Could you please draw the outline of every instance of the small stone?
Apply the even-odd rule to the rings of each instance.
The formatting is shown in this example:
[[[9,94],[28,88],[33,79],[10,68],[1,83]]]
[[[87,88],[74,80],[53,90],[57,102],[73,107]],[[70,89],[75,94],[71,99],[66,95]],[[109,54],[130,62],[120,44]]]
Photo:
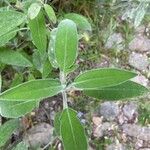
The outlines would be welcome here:
[[[143,147],[143,140],[140,140],[138,139],[135,144],[135,148],[138,149],[142,147]]]
[[[148,86],[149,82],[149,81],[146,77],[142,75],[139,75],[132,79],[132,81],[133,81],[140,84],[144,86]]]
[[[131,55],[130,53],[129,60],[129,64],[135,68],[142,71],[146,71],[148,69],[149,63],[148,57],[146,55],[138,53],[132,53]]]
[[[111,35],[110,36],[107,41],[105,45],[105,46],[107,49],[116,48],[120,50],[123,49],[123,44],[122,46],[123,38],[121,33],[114,33]]]
[[[138,109],[137,105],[133,102],[130,102],[124,106],[123,109],[123,113],[128,120],[129,121],[134,120],[138,113]]]
[[[112,144],[107,146],[106,149],[107,150],[127,150],[125,146],[119,143],[120,144]]]
[[[92,123],[93,121],[94,125],[99,126],[101,123],[102,125],[102,118],[98,117],[93,116],[95,117],[92,118]]]
[[[119,113],[119,107],[116,103],[112,102],[105,102],[101,104],[100,109],[100,114],[107,120],[112,120],[110,121],[115,120]]]
[[[112,124],[108,122],[104,122],[106,123],[100,124],[99,125],[94,127],[93,134],[94,137],[99,138],[104,136],[107,131],[111,128]]]
[[[26,142],[29,146],[30,145],[31,148],[43,147],[45,145],[49,143],[52,138],[53,132],[53,127],[46,123],[42,123],[38,124],[34,126],[30,129],[27,132],[24,137],[25,144]]]
[[[122,126],[123,132],[124,133],[129,136],[134,137],[141,140],[150,141],[150,127],[141,127],[140,125],[132,124],[125,124]]]
[[[145,52],[150,51],[150,39],[146,38],[148,37],[142,36],[136,36],[129,44],[129,49],[133,51]]]

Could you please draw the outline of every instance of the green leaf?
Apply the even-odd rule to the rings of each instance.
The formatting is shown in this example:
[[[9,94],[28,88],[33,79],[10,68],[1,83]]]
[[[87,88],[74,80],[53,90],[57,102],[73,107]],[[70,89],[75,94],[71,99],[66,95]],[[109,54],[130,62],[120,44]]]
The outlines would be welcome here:
[[[2,35],[4,37],[5,34],[7,34],[7,37],[9,33],[7,33],[11,31],[21,24],[26,20],[26,16],[22,13],[16,11],[12,11],[8,10],[10,11],[1,11],[0,14],[0,23],[1,21],[0,30],[0,39]]]
[[[46,78],[52,70],[52,67],[50,62],[48,58],[46,57],[45,56],[44,60],[42,60],[38,51],[35,51],[32,56],[33,56],[33,63],[35,67],[39,72],[40,70],[41,75],[42,73],[42,78]]]
[[[108,87],[117,85],[122,83],[136,76],[136,74],[135,73],[123,70],[110,68],[105,68],[101,69],[95,69],[87,71],[81,74],[77,77],[76,77],[74,82],[73,85],[77,88],[85,90],[90,90],[100,88]]]
[[[28,10],[28,15],[31,20],[36,18],[39,13],[41,9],[41,7],[40,3],[35,3],[31,4],[31,5]]]
[[[84,17],[84,16],[74,13],[69,13],[64,16],[64,17],[73,21],[77,24],[77,26],[80,30],[87,31],[92,31],[92,29],[91,25],[88,21],[87,18]]]
[[[42,78],[47,78],[50,73],[51,73],[52,69],[51,63],[50,63],[48,59],[47,58],[43,65],[43,67]]]
[[[61,125],[60,131],[64,147],[65,150],[85,150],[89,149],[87,147],[87,140],[86,138],[84,129],[79,120],[77,117],[77,113],[73,110],[69,108],[68,108],[64,110],[63,110],[60,121]]]
[[[16,33],[17,33],[16,29],[13,30],[5,34],[0,36],[0,47],[4,46],[8,41],[15,37]]]
[[[1,71],[0,73],[0,94],[1,92],[2,84],[2,80]]]
[[[63,112],[57,112],[54,119],[54,124],[55,132],[59,137],[60,133],[60,123],[61,113]]]
[[[136,97],[142,95],[147,92],[148,92],[148,89],[141,85],[131,81],[126,81],[128,82],[125,82],[119,85],[105,88],[100,89],[90,90],[84,91],[85,94],[91,97],[98,98],[96,99],[112,100],[117,100],[121,99],[130,98]]]
[[[4,146],[7,141],[7,139],[8,141],[14,131],[19,127],[19,123],[18,119],[12,119],[14,120],[10,120],[6,122],[6,123],[1,126],[0,127],[0,147]]]
[[[60,92],[63,88],[58,80],[52,79],[39,79],[37,80],[29,81],[12,88],[8,90],[7,90],[0,94],[0,100],[7,101],[25,101],[40,100],[48,97],[53,96]]]
[[[55,28],[51,31],[50,38],[48,49],[48,56],[49,60],[51,63],[51,64],[54,68],[58,68],[58,65],[56,61],[55,54],[54,49],[55,51],[55,42],[56,38],[57,28]]]
[[[18,145],[14,148],[12,149],[15,150],[28,150],[28,146],[23,142],[18,143],[20,144],[16,144]]]
[[[59,66],[60,70],[61,70],[65,71],[66,69],[71,67],[74,63],[76,59],[77,55],[78,43],[78,37],[76,25],[73,21],[66,19],[62,21],[61,21],[59,25],[58,24],[58,29],[56,34],[55,45],[55,52],[56,60]]]
[[[47,41],[46,28],[45,19],[41,10],[39,13],[34,19],[30,20],[29,21],[29,27],[31,31],[33,42],[39,51],[41,55],[45,54],[47,47]]]
[[[11,83],[10,87],[13,87],[18,85],[22,83],[23,81],[23,74],[21,73],[16,73],[14,76],[14,77]]]
[[[20,102],[16,101],[0,101],[0,113],[3,117],[10,118],[17,118],[23,116],[28,113],[32,111],[34,108],[38,107],[39,102],[35,101],[22,101]]]
[[[53,9],[50,5],[46,4],[44,4],[44,8],[48,16],[50,21],[51,21],[55,24],[57,20],[55,13]]]
[[[135,28],[139,26],[143,19],[147,11],[147,9],[149,5],[149,3],[144,2],[146,1],[141,1],[138,7],[136,8],[134,14],[135,12],[134,21],[134,26]]]
[[[27,59],[20,53],[16,51],[10,50],[5,48],[1,48],[0,51],[0,62],[4,63],[5,64],[19,66],[26,67],[30,67],[32,66],[31,62]]]

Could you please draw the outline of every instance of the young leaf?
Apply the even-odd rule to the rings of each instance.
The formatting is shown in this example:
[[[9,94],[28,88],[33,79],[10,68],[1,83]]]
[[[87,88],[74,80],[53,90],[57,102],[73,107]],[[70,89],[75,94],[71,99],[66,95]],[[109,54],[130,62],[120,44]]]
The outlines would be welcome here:
[[[0,73],[0,94],[1,92],[2,84],[2,80],[1,71]]]
[[[77,26],[80,30],[87,31],[92,31],[92,29],[91,25],[88,21],[87,18],[84,17],[84,16],[74,13],[69,13],[64,16],[64,17],[73,21],[77,24]]]
[[[59,137],[60,133],[60,120],[62,112],[57,112],[55,116],[54,123],[55,132]]]
[[[84,129],[79,120],[77,117],[77,113],[73,110],[69,108],[68,108],[64,110],[63,110],[60,121],[60,133],[62,138],[63,144],[65,150],[87,150],[87,140],[86,138]]]
[[[5,34],[0,36],[0,47],[4,46],[8,41],[15,37],[16,33],[17,33],[16,29],[13,29],[13,30]]]
[[[0,101],[0,113],[3,117],[12,118],[17,118],[23,116],[28,113],[32,111],[32,109],[36,108],[37,107],[38,107],[39,102],[35,101],[20,101],[22,102],[14,101]]]
[[[32,66],[31,62],[27,59],[20,53],[16,51],[10,50],[5,48],[1,48],[0,51],[0,62],[3,62],[1,63],[12,65],[26,67],[30,67]]]
[[[56,61],[55,54],[54,49],[55,51],[55,42],[57,30],[57,28],[55,28],[51,31],[49,44],[48,49],[48,56],[49,60],[51,63],[51,64],[54,68],[58,68],[58,65]]]
[[[50,20],[55,24],[57,20],[55,13],[53,9],[50,5],[46,4],[44,4],[44,8],[49,18],[49,20]]]
[[[141,95],[149,91],[148,90],[148,89],[141,85],[131,81],[126,81],[128,82],[125,82],[119,85],[105,88],[100,89],[90,90],[84,91],[85,94],[91,97],[98,98],[96,99],[112,100],[116,100],[128,98],[136,97]]]
[[[41,10],[39,13],[34,19],[30,20],[29,21],[29,27],[31,31],[32,35],[33,42],[39,51],[41,55],[45,54],[47,46],[47,41],[46,28],[45,19]]]
[[[58,80],[52,79],[37,79],[39,80],[34,80],[26,82],[10,89],[5,91],[4,92],[0,94],[0,100],[7,101],[28,101],[37,100],[45,98],[52,96],[53,96],[61,91],[63,88]]]
[[[60,70],[61,70],[65,71],[66,69],[71,67],[74,63],[77,56],[78,42],[78,38],[76,24],[72,21],[67,19],[62,21],[61,21],[59,25],[58,24],[58,29],[56,34],[55,45],[55,52],[56,60],[59,66]]]
[[[18,119],[12,119],[14,120],[10,120],[6,122],[6,123],[1,126],[0,127],[0,148],[5,145],[5,144],[10,137],[13,132],[19,127],[19,123]]]
[[[22,13],[15,11],[10,10],[8,11],[1,11],[0,14],[0,23],[1,21],[0,30],[0,38],[6,34],[8,35],[10,33],[7,33],[11,31],[21,24],[26,20],[26,16]]]
[[[31,5],[28,10],[28,15],[31,20],[36,18],[39,13],[41,9],[41,7],[40,3],[35,3],[31,4]]]
[[[77,77],[76,77],[74,82],[73,85],[77,88],[85,90],[90,90],[100,88],[108,87],[117,85],[122,83],[136,76],[136,74],[135,73],[123,70],[110,68],[105,68],[101,69],[95,69],[87,71],[83,73]]]
[[[28,146],[23,142],[18,143],[20,144],[17,144],[17,146],[11,150],[28,150]]]
[[[49,59],[47,59],[44,63],[43,65],[42,78],[47,78],[47,77],[50,73],[52,71],[52,67],[50,61],[49,63]]]

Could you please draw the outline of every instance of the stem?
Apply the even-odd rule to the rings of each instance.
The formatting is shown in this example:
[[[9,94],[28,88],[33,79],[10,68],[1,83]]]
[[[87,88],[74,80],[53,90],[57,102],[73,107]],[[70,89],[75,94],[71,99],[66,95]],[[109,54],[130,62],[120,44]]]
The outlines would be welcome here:
[[[62,91],[63,103],[63,109],[64,109],[68,108],[67,99],[67,95],[66,90],[64,90]],[[60,72],[60,79],[62,86],[66,85],[66,76],[64,72]]]

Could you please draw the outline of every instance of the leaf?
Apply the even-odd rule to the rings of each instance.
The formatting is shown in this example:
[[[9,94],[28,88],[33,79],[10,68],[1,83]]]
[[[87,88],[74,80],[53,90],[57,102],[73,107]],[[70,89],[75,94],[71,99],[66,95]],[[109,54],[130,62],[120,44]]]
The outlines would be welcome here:
[[[112,100],[116,100],[128,98],[131,98],[139,96],[149,91],[148,90],[148,89],[141,85],[131,81],[126,81],[128,82],[125,82],[119,85],[105,88],[100,89],[90,90],[84,91],[85,94],[91,97],[98,98],[96,99]]]
[[[59,137],[60,133],[60,120],[62,112],[57,112],[54,119],[54,124],[55,132]]]
[[[77,117],[77,113],[73,110],[69,108],[65,109],[64,109],[60,120],[61,126],[60,131],[64,147],[65,150],[85,150],[89,149],[87,147],[87,140],[86,138],[84,129],[79,120]]]
[[[20,144],[16,144],[18,145],[14,148],[12,149],[15,150],[28,150],[28,146],[23,142],[18,143]]]
[[[59,25],[58,24],[58,29],[56,34],[55,45],[55,52],[56,60],[59,66],[60,70],[61,70],[65,71],[66,69],[71,67],[74,63],[76,59],[77,55],[78,43],[78,37],[76,25],[73,21],[66,19],[62,21],[61,21]]]
[[[51,63],[50,63],[48,58],[44,58],[44,60],[41,60],[41,59],[40,55],[38,51],[35,51],[32,56],[33,56],[33,63],[35,67],[39,72],[40,70],[41,75],[42,73],[42,78],[46,78],[52,70],[52,68]]]
[[[100,88],[108,87],[117,85],[122,83],[136,76],[136,74],[135,73],[123,70],[110,68],[104,68],[102,69],[95,69],[87,71],[81,74],[77,77],[75,79],[73,85],[77,88],[85,90],[90,90]]]
[[[28,15],[31,20],[36,18],[39,13],[41,9],[41,5],[38,3],[35,3],[31,4],[31,5],[28,10]]]
[[[39,80],[34,80],[23,83],[17,86],[5,91],[4,92],[0,94],[0,100],[7,101],[25,101],[40,100],[48,97],[53,96],[60,92],[63,88],[58,80],[52,79],[37,79]]]
[[[9,33],[7,33],[11,31],[21,24],[26,20],[26,16],[22,13],[15,11],[10,10],[8,11],[1,11],[0,14],[0,23],[1,21],[0,30],[0,38],[6,34],[7,34],[7,37]]]
[[[2,84],[2,80],[1,71],[0,73],[0,92],[1,94]]]
[[[134,26],[135,28],[139,26],[143,19],[146,13],[147,9],[149,5],[149,3],[144,2],[146,1],[142,2],[142,0],[139,5],[135,11],[134,14],[135,12],[134,21]]]
[[[1,36],[0,37],[0,47],[4,46],[8,41],[15,37],[16,33],[17,33],[16,29],[13,30]]]
[[[50,5],[46,4],[44,4],[44,8],[49,18],[49,20],[51,20],[55,25],[57,20],[55,13],[53,9]]]
[[[58,68],[58,64],[57,64],[55,56],[55,51],[54,53],[55,49],[55,42],[57,30],[57,28],[55,28],[51,31],[50,38],[48,49],[48,56],[49,60],[51,63],[51,64],[54,68]]]
[[[0,147],[4,146],[7,141],[15,130],[19,127],[19,123],[18,119],[13,119],[6,122],[6,123],[1,126],[0,127]]]
[[[38,107],[39,102],[35,101],[20,101],[22,102],[14,101],[0,101],[0,113],[3,117],[10,118],[17,118],[23,116],[28,113],[32,111],[32,109],[36,108],[37,107]]]
[[[42,78],[47,78],[50,73],[51,73],[52,69],[52,67],[48,59],[47,58],[43,65],[43,67]]]
[[[45,54],[47,47],[47,41],[46,28],[45,19],[41,10],[38,15],[34,18],[36,19],[29,20],[29,27],[31,31],[33,42],[39,51],[41,55]]]
[[[16,73],[14,76],[10,86],[11,87],[17,86],[17,85],[22,83],[23,81],[23,74],[21,73]]]
[[[73,21],[77,24],[77,26],[80,30],[87,31],[92,31],[92,29],[91,25],[88,21],[87,18],[81,15],[74,13],[69,13],[64,16],[66,19],[69,19]]]
[[[33,64],[36,69],[41,72],[42,72],[43,67],[43,63],[41,59],[39,51],[35,50],[35,51],[32,56]]]
[[[5,64],[19,66],[26,67],[30,67],[32,66],[31,62],[27,59],[20,53],[16,51],[10,50],[5,48],[1,48],[0,51],[0,62],[4,63]]]

